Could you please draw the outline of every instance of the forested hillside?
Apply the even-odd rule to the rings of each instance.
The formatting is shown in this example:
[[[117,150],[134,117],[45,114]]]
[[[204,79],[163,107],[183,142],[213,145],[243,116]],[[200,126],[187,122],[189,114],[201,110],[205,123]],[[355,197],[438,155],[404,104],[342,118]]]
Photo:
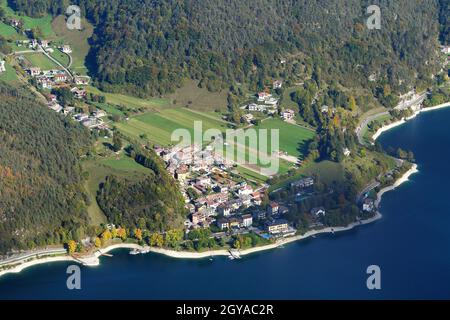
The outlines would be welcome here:
[[[82,127],[60,118],[57,114],[36,102],[36,98],[24,89],[16,89],[0,82],[0,234],[0,254],[12,248],[30,248],[47,244],[62,243],[70,239],[78,239],[83,236],[88,222],[85,206],[84,195],[81,183],[81,171],[78,160],[81,150],[90,144],[90,133]]]
[[[444,44],[449,45],[450,43],[450,0],[439,0],[440,8],[439,19],[441,26],[441,34],[440,39]]]
[[[151,150],[145,150],[137,146],[130,146],[131,157],[137,162],[150,169],[148,174],[143,175],[139,180],[116,177],[112,175],[106,178],[97,197],[98,203],[110,221],[117,225],[125,226],[129,228],[134,227],[138,227],[152,231],[164,231],[182,227],[186,214],[184,207],[184,200],[178,188],[178,186],[166,170],[163,161]]]
[[[415,85],[426,86],[432,74],[438,70],[436,52],[439,30],[439,14],[441,22],[446,23],[448,0],[421,0],[377,1],[382,11],[382,30],[369,30],[366,26],[366,8],[373,2],[365,0],[254,0],[250,1],[232,0],[161,0],[77,0],[83,12],[96,27],[91,43],[90,70],[103,89],[146,95],[156,95],[172,91],[185,76],[200,80],[201,85],[213,91],[237,82],[248,84],[251,90],[260,89],[272,79],[279,77],[293,81],[301,81],[312,77],[319,82],[329,83],[334,81],[348,88],[363,88],[371,90],[374,94],[387,83],[394,92],[406,92]],[[41,15],[47,12],[62,14],[68,1],[40,0],[9,0],[13,7],[30,15]],[[443,27],[441,35],[445,38],[448,28]],[[280,59],[288,59],[286,64],[280,65]]]

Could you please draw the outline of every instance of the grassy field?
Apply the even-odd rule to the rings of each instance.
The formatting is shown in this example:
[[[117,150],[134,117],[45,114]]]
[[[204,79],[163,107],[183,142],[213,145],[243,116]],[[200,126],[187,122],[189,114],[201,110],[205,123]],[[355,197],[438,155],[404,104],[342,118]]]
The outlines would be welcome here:
[[[0,35],[5,38],[10,40],[14,40],[25,39],[26,37],[17,33],[16,29],[2,22],[0,22]]]
[[[55,49],[53,53],[50,53],[51,56],[56,60],[63,65],[63,66],[68,67],[69,63],[69,59],[70,60],[68,55],[64,53],[59,50]]]
[[[89,172],[89,177],[85,184],[85,188],[91,201],[91,204],[88,208],[88,213],[92,224],[97,225],[106,222],[106,218],[96,201],[96,196],[100,183],[102,183],[108,175],[113,175],[130,178],[130,179],[142,177],[142,174],[148,172],[148,169],[138,164],[132,159],[124,155],[120,155],[118,156],[114,155],[105,158],[101,158],[94,160],[83,161],[83,170]]]
[[[172,132],[178,129],[187,129],[193,137],[194,131],[194,121],[202,121],[202,129],[206,130],[214,128],[224,131],[227,127],[226,123],[219,120],[215,120],[209,117],[203,116],[184,108],[176,108],[174,109],[166,109],[159,112],[151,112],[131,118],[129,121],[123,122],[116,125],[122,132],[131,137],[136,138],[143,134],[147,135],[148,139],[155,143],[163,145],[168,145],[172,143],[171,138]]]
[[[241,166],[238,166],[237,169],[239,173],[244,179],[248,180],[253,181],[258,184],[263,183],[265,183],[268,179],[268,178],[253,171]]]
[[[61,68],[43,54],[41,53],[25,53],[27,54],[23,54],[23,55],[29,63],[35,67],[40,67],[42,71],[43,70],[61,69]]]
[[[227,109],[227,92],[224,90],[220,92],[211,92],[204,88],[198,88],[198,82],[193,80],[185,80],[182,87],[178,89],[172,94],[168,96],[169,99],[174,106],[180,107],[184,107],[188,106],[193,109],[201,111],[208,111],[221,110],[223,111]]]
[[[5,65],[6,71],[1,73],[0,74],[0,80],[3,81],[10,82],[8,83],[14,82],[18,80],[16,73],[13,67],[7,63],[5,63]]]
[[[87,71],[85,64],[85,60],[90,48],[88,40],[93,34],[93,27],[87,20],[83,19],[81,21],[82,30],[71,30],[67,28],[66,23],[65,17],[61,15],[55,18],[51,24],[57,38],[56,42],[60,45],[65,44],[69,44],[73,51],[71,54],[73,61],[71,68],[78,74],[85,75]]]
[[[55,33],[54,33],[51,25],[52,19],[51,15],[47,15],[41,18],[33,18],[26,16],[16,14],[7,4],[7,0],[0,0],[0,7],[4,9],[6,17],[12,17],[18,19],[22,19],[24,22],[24,29],[31,29],[39,27],[42,32],[43,36],[47,38],[51,38],[55,37]]]
[[[151,110],[159,110],[165,107],[169,107],[169,99],[164,99],[158,98],[144,99],[121,94],[103,92],[96,88],[91,86],[87,87],[87,91],[98,95],[102,95],[106,97],[106,102],[113,105],[123,105],[129,108],[135,108],[133,109],[143,108]]]
[[[339,183],[343,182],[344,178],[344,170],[341,164],[326,160],[325,161],[310,163],[301,168],[298,173],[278,183],[271,186],[269,191],[272,191],[285,186],[294,181],[309,176],[316,175],[320,177],[320,180],[328,184],[330,184],[335,181]]]
[[[258,129],[279,129],[279,139],[280,137],[279,146],[280,150],[288,153],[289,155],[302,158],[306,150],[308,142],[315,136],[315,132],[299,126],[285,122],[279,119],[269,119],[264,121],[259,125]]]

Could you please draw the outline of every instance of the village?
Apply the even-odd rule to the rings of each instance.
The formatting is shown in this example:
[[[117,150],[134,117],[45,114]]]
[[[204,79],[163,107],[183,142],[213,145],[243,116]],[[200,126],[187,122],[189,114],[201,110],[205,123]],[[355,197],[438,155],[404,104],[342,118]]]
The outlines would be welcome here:
[[[68,55],[71,61],[72,48],[68,45],[55,46],[50,42],[46,40],[40,40],[32,39],[30,40],[18,40],[16,44],[18,48],[24,48],[16,53],[19,64],[29,77],[30,83],[36,86],[43,94],[47,100],[47,106],[56,113],[60,113],[66,116],[71,116],[73,119],[89,129],[110,130],[109,126],[105,121],[107,115],[105,111],[97,109],[89,113],[78,112],[82,110],[71,105],[62,105],[57,96],[56,92],[61,89],[69,90],[74,99],[81,101],[85,99],[87,95],[85,87],[90,84],[90,77],[82,75],[75,75],[67,68],[62,65],[49,54],[57,50],[64,54]],[[28,53],[29,51],[43,54],[55,64],[59,68],[44,70],[39,67],[32,65],[21,53]],[[0,73],[4,68],[4,61],[0,61]]]
[[[214,238],[222,238],[253,233],[266,240],[276,240],[295,235],[298,232],[288,217],[296,205],[287,200],[275,201],[269,199],[269,185],[265,182],[255,182],[241,176],[236,169],[237,164],[214,152],[210,146],[194,145],[183,146],[164,146],[154,145],[154,150],[165,162],[170,173],[179,184],[189,216],[185,223],[186,232],[197,229],[210,229]],[[75,100],[85,103],[89,101],[86,87],[90,85],[91,80],[89,76],[75,74],[70,68],[73,50],[70,45],[52,42],[47,40],[30,38],[16,41],[17,50],[14,55],[23,71],[25,71],[30,84],[36,87],[46,97],[48,108],[58,113],[71,118],[88,129],[110,131],[108,113],[92,105],[93,108],[79,108],[76,103],[66,103],[59,98],[60,90],[69,91]],[[308,131],[296,124],[296,110],[280,106],[279,90],[283,87],[283,80],[273,80],[271,90],[267,87],[262,91],[256,93],[241,109],[246,111],[242,116],[243,122],[252,125],[262,119],[281,119],[289,129]],[[306,176],[290,183],[287,188],[296,189],[297,199],[301,199],[306,195],[314,194],[315,178]],[[312,222],[308,227],[320,229],[326,227],[322,219],[327,215],[326,207],[319,206],[311,209],[308,213]],[[51,60],[54,68],[45,68],[46,62],[39,65],[31,63],[27,56],[30,52]],[[366,198],[359,206],[365,212],[374,212],[376,208],[372,199]],[[68,65],[63,65],[52,56],[55,52],[69,56]],[[282,155],[291,163],[302,165],[298,158],[284,151]],[[335,113],[336,109],[325,105],[320,108],[321,113]],[[5,72],[5,60],[0,62],[0,72]],[[350,152],[347,148],[343,153],[348,157]]]
[[[207,147],[203,149],[197,145],[189,145],[184,147],[177,146],[170,148],[155,146],[154,150],[165,162],[169,171],[178,182],[184,198],[186,207],[190,214],[190,219],[185,222],[186,229],[210,228],[216,237],[221,237],[227,235],[245,234],[251,231],[267,239],[285,237],[293,235],[297,232],[283,217],[290,209],[267,199],[268,184],[253,186],[233,172],[234,163],[213,152]],[[305,178],[308,182],[305,186],[312,186],[314,181],[310,178]]]

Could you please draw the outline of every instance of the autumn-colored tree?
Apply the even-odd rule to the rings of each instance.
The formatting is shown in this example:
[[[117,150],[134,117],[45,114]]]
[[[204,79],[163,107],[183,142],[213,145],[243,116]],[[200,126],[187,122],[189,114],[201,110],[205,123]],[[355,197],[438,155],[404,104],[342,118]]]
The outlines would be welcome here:
[[[352,112],[356,110],[356,101],[354,97],[355,96],[350,96],[349,101],[349,108]]]
[[[112,238],[116,238],[118,236],[117,231],[118,230],[114,227],[112,227],[111,232],[111,234]]]
[[[164,242],[164,239],[162,235],[158,233],[153,233],[150,237],[150,246],[162,247]]]
[[[165,239],[166,244],[171,247],[174,247],[182,240],[183,236],[183,231],[181,230],[170,230],[166,232]]]
[[[76,251],[77,245],[77,244],[74,240],[70,240],[67,244],[68,253],[71,254],[72,254]]]
[[[102,233],[101,237],[103,242],[105,242],[109,241],[112,237],[111,232],[107,229]]]
[[[142,239],[142,230],[138,228],[136,229],[135,229],[133,233],[134,233],[134,237],[138,240],[141,241]]]
[[[127,233],[125,228],[120,228],[117,230],[117,234],[119,238],[120,237],[124,242],[127,238]]]
[[[101,239],[98,237],[96,237],[94,241],[95,248],[96,247],[98,248],[101,247],[102,243]]]

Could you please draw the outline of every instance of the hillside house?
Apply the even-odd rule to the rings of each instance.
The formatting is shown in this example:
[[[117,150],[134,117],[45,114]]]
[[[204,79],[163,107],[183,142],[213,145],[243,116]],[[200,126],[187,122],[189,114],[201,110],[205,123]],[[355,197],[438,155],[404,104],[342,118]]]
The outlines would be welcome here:
[[[291,109],[287,109],[283,111],[282,110],[281,117],[282,117],[284,121],[292,121],[295,117],[295,111]]]
[[[374,211],[375,207],[375,204],[373,199],[368,198],[364,200],[362,209],[366,212],[370,212]]]
[[[40,75],[41,73],[41,69],[38,67],[32,67],[28,69],[29,74],[33,77],[36,76]]]
[[[324,216],[326,213],[326,211],[324,207],[317,207],[312,209],[311,209],[310,213],[315,217],[317,217]]]
[[[90,77],[86,76],[76,76],[74,79],[75,84],[78,85],[88,85],[90,82]]]
[[[67,77],[65,73],[59,73],[54,76],[54,81],[55,83],[59,83],[67,81]]]
[[[64,53],[68,54],[72,53],[72,50],[70,46],[68,45],[63,45],[61,48],[60,46],[60,50]]]
[[[282,87],[283,82],[279,80],[275,80],[273,83],[273,89],[281,89]]]

